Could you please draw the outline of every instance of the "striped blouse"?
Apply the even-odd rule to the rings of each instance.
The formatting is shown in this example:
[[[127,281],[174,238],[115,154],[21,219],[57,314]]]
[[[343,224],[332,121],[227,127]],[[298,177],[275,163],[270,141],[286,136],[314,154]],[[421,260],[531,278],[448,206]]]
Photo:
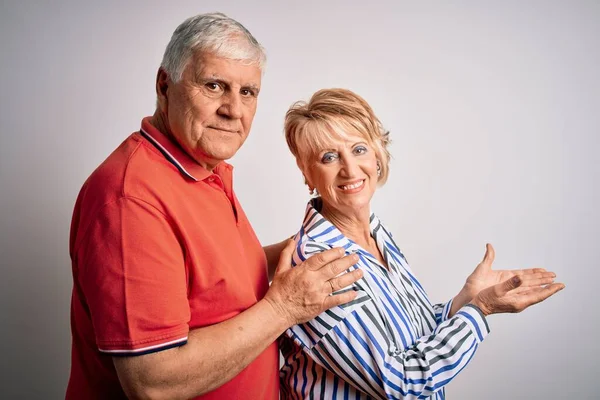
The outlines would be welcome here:
[[[359,294],[352,302],[330,309],[309,322],[288,328],[280,343],[285,363],[280,371],[281,399],[321,398],[325,399],[445,399],[445,386],[466,366],[489,331],[488,325],[480,310],[471,305],[463,306],[452,318],[448,317],[452,302],[432,305],[425,291],[414,275],[391,235],[373,213],[370,218],[371,233],[390,270],[380,264],[377,259],[345,236],[316,210],[320,199],[313,199],[308,205],[302,227],[295,237],[296,249],[292,262],[293,267],[313,255],[334,247],[344,247],[347,254],[358,253],[360,261],[347,271],[361,267],[365,276],[348,290],[356,290]]]

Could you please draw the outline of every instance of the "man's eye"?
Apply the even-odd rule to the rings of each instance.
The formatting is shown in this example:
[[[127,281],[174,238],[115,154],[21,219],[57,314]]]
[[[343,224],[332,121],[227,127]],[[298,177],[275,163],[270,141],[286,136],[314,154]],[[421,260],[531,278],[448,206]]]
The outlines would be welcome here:
[[[210,83],[206,83],[205,86],[207,88],[211,91],[215,92],[220,90],[220,86],[218,83],[214,82],[208,82]]]
[[[245,97],[255,97],[255,92],[251,90],[247,89],[242,89],[240,92],[241,95]]]

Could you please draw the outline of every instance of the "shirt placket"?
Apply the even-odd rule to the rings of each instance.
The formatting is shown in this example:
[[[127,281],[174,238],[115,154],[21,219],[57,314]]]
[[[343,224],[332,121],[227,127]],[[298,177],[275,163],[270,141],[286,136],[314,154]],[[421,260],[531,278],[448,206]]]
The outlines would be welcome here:
[[[415,307],[414,301],[411,301],[408,296],[412,295],[418,302],[417,295],[412,287],[412,283],[408,284],[401,276],[402,266],[398,265],[394,259],[390,257],[389,263],[395,263],[395,271],[390,272],[390,278],[396,291],[403,299],[406,305],[410,310],[407,311],[411,317],[411,324],[414,332],[418,337],[423,335],[425,332],[425,323],[423,320],[424,317],[416,305]]]
[[[218,174],[213,174],[206,179],[209,185],[216,189],[226,198],[230,205],[232,209],[233,215],[237,226],[239,223],[238,212],[235,204],[235,200],[232,193],[229,197],[222,179]]]

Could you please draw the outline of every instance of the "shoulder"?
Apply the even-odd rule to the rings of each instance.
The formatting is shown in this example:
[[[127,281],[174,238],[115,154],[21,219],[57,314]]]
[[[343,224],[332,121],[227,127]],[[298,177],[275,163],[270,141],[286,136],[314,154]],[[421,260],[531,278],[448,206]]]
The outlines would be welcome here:
[[[124,197],[137,198],[144,201],[158,205],[162,203],[156,198],[168,192],[172,182],[179,177],[178,172],[136,132],[122,142],[92,173],[83,185],[78,198],[78,204],[88,209],[100,208],[117,200]]]
[[[144,142],[140,135],[135,132],[126,139],[92,172],[83,185],[78,195],[74,209],[71,227],[71,238],[73,246],[74,236],[78,236],[88,230],[89,226],[102,217],[119,216],[124,203],[137,203],[154,213],[155,208],[159,214],[163,203],[160,199],[161,194],[169,193],[164,186],[168,179],[157,179],[157,175],[168,173],[159,171],[169,169],[160,165],[160,159]]]
[[[294,237],[295,246],[295,250],[292,256],[292,266],[295,266],[299,264],[312,256],[323,252],[328,250],[332,248],[330,245],[313,240],[309,235],[305,234],[302,228]]]

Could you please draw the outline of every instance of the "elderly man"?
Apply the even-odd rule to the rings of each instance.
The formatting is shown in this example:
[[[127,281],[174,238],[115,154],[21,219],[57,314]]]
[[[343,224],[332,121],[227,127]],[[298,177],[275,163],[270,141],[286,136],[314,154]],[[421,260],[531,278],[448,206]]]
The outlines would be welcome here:
[[[142,120],[140,131],[129,136],[98,168],[85,183],[76,202],[72,224],[70,246],[74,284],[72,299],[72,369],[66,397],[70,399],[166,398],[239,399],[278,399],[278,350],[274,340],[293,324],[308,321],[328,308],[354,299],[353,291],[330,295],[361,278],[361,271],[339,275],[357,261],[336,248],[293,269],[289,264],[294,242],[261,247],[232,189],[232,167],[223,161],[232,157],[247,138],[255,114],[265,56],[262,47],[242,25],[222,14],[207,14],[188,19],[177,28],[166,50],[156,81],[157,108],[153,116]],[[271,287],[268,283],[268,273],[274,275]]]

